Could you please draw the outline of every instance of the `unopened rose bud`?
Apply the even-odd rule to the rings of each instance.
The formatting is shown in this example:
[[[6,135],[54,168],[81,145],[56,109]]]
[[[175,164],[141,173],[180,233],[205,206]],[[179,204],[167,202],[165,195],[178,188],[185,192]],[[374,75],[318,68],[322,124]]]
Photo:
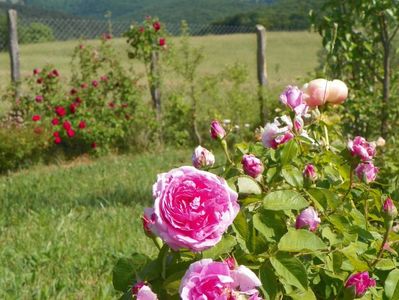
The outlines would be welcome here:
[[[304,103],[303,100],[303,93],[298,87],[294,86],[288,86],[280,96],[280,101],[286,106],[293,110],[300,105]]]
[[[220,124],[218,121],[215,120],[211,122],[211,127],[210,132],[212,139],[222,139],[225,137],[226,133],[224,129]]]
[[[317,177],[316,169],[313,164],[310,164],[306,165],[303,172],[303,176],[313,182],[314,181],[318,178]]]
[[[243,167],[244,173],[254,178],[258,177],[259,175],[263,173],[264,169],[264,167],[262,161],[253,155],[251,154],[245,154],[243,157],[241,162]]]
[[[193,155],[192,156],[192,162],[194,167],[198,169],[205,167],[209,167],[214,165],[215,161],[215,158],[213,154],[205,148],[198,146],[194,151]]]
[[[296,220],[296,224],[295,225],[296,229],[300,229],[304,228],[309,229],[309,230],[315,232],[318,227],[321,222],[321,221],[317,213],[313,207],[308,207],[308,208],[302,211],[298,216]]]
[[[153,235],[153,231],[152,233],[151,227],[154,223],[155,222],[155,218],[154,209],[152,208],[146,208],[145,207],[144,214],[142,217],[143,228],[144,232],[148,237],[152,237]]]
[[[379,137],[376,142],[376,146],[379,147],[384,147],[386,143],[385,139],[381,137]]]
[[[396,207],[394,204],[394,203],[391,198],[387,198],[384,203],[383,206],[383,210],[384,218],[389,221],[394,219],[398,216],[398,212]]]

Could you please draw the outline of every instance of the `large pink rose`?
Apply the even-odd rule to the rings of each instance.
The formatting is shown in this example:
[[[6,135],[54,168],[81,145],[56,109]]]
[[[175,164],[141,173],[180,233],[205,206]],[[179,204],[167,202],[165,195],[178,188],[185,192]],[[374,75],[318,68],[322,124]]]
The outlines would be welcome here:
[[[348,148],[352,155],[352,156],[356,156],[360,158],[363,161],[369,161],[373,159],[376,154],[376,145],[373,143],[368,142],[366,139],[360,136],[356,136],[353,140],[349,140],[348,144]]]
[[[229,268],[229,264],[225,262],[215,262],[211,259],[203,259],[190,265],[190,266],[182,280],[179,290],[180,296],[182,300],[206,300],[211,299],[220,300],[243,299],[254,299],[263,300],[259,297],[259,293],[256,288],[262,285],[260,280],[251,270],[244,266],[239,266],[234,269]]]
[[[363,296],[367,291],[370,287],[374,287],[376,285],[376,281],[370,277],[368,272],[360,272],[362,273],[357,273],[350,276],[345,285],[345,288],[351,293],[353,293],[355,298],[359,298]]]
[[[153,233],[159,235],[172,249],[187,248],[196,252],[204,250],[213,246],[221,240],[223,234],[232,223],[239,212],[240,208],[237,202],[238,194],[227,185],[225,180],[211,173],[199,170],[193,167],[188,166],[184,166],[165,173],[159,174],[157,182],[153,185],[153,196],[155,200],[153,212],[154,216],[153,218],[154,222],[149,224],[150,229]]]

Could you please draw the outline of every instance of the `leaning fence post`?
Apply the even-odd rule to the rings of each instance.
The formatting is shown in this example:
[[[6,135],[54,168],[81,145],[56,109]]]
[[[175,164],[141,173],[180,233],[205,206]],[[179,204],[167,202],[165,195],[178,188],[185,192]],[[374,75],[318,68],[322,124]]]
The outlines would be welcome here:
[[[18,39],[17,26],[17,11],[12,9],[8,11],[8,19],[9,41],[9,48],[11,68],[11,79],[14,84],[15,88],[16,97],[20,96],[19,95],[20,70],[19,51]]]
[[[151,72],[150,76],[151,78],[150,85],[151,83],[150,89],[154,107],[156,111],[158,121],[160,120],[161,116],[161,101],[160,84],[159,63],[159,54],[157,51],[153,51],[151,57],[150,72]]]
[[[266,120],[267,113],[264,106],[264,89],[268,82],[267,74],[266,61],[266,30],[264,26],[260,25],[256,25],[257,43],[257,76],[259,85],[258,96],[260,107],[260,121],[262,126]]]

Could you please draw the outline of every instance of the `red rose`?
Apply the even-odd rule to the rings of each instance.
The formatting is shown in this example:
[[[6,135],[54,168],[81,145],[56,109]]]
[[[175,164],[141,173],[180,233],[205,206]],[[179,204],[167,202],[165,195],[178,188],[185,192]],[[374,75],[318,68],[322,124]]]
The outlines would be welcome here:
[[[54,69],[51,74],[55,77],[58,77],[59,75],[59,71],[55,69]]]
[[[40,121],[41,119],[40,115],[34,115],[33,114],[32,121],[37,122],[35,121]]]
[[[86,122],[84,121],[80,121],[79,125],[78,125],[80,129],[82,129],[86,128]]]
[[[64,107],[61,106],[57,106],[55,110],[56,114],[61,117],[65,116],[66,115],[66,111]]]
[[[108,105],[110,108],[115,108],[115,103],[113,102],[109,102]]]
[[[94,87],[98,87],[99,83],[97,80],[93,80],[92,82],[92,86]]]
[[[153,27],[156,32],[160,30],[161,26],[159,22],[158,21],[153,23]]]
[[[75,137],[75,131],[73,129],[69,129],[68,131],[67,129],[67,134],[71,139],[74,135]]]
[[[59,137],[60,135],[58,131],[57,131],[53,133],[54,138],[55,137]]]
[[[35,100],[38,104],[39,103],[43,101],[43,96],[39,95],[38,94],[35,98]]]
[[[39,74],[41,70],[37,68],[36,67],[33,71],[34,76],[35,75],[38,75]]]
[[[82,89],[84,89],[88,87],[88,84],[86,83],[82,83],[81,86]]]
[[[77,89],[73,88],[72,88],[70,92],[71,95],[74,95],[78,93]]]
[[[91,145],[91,148],[95,149],[97,146],[97,145],[94,141]]]
[[[38,83],[36,84],[42,84],[43,82],[43,78],[38,78],[36,82]]]
[[[69,109],[70,107],[70,111],[71,113],[75,113],[76,111],[76,106],[78,106],[74,103],[70,104],[70,105]]]
[[[82,99],[79,97],[78,97],[75,99],[75,103],[80,104],[82,103]]]
[[[58,118],[54,118],[51,122],[53,126],[54,125],[55,126],[59,124],[59,119]]]
[[[107,82],[108,81],[108,77],[106,75],[102,75],[104,76],[101,76],[100,80],[101,78],[101,81]]]
[[[140,33],[144,33],[145,30],[144,27],[140,27],[139,30]]]
[[[159,46],[163,47],[164,46],[166,45],[166,41],[165,38],[160,38],[159,41]]]
[[[60,144],[62,141],[63,140],[59,137],[55,137],[54,142],[56,144]]]
[[[70,122],[69,121],[65,121],[63,124],[63,128],[66,130],[70,130],[71,128],[72,127]]]

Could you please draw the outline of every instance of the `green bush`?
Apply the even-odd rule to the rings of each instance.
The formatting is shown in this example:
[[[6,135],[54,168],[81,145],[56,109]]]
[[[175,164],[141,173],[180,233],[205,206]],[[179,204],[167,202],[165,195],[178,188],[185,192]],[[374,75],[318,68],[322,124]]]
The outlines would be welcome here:
[[[19,38],[19,42],[22,44],[34,43],[38,43],[54,41],[55,40],[52,28],[44,24],[38,22],[34,22],[26,26],[21,26],[20,25],[18,34]]]

